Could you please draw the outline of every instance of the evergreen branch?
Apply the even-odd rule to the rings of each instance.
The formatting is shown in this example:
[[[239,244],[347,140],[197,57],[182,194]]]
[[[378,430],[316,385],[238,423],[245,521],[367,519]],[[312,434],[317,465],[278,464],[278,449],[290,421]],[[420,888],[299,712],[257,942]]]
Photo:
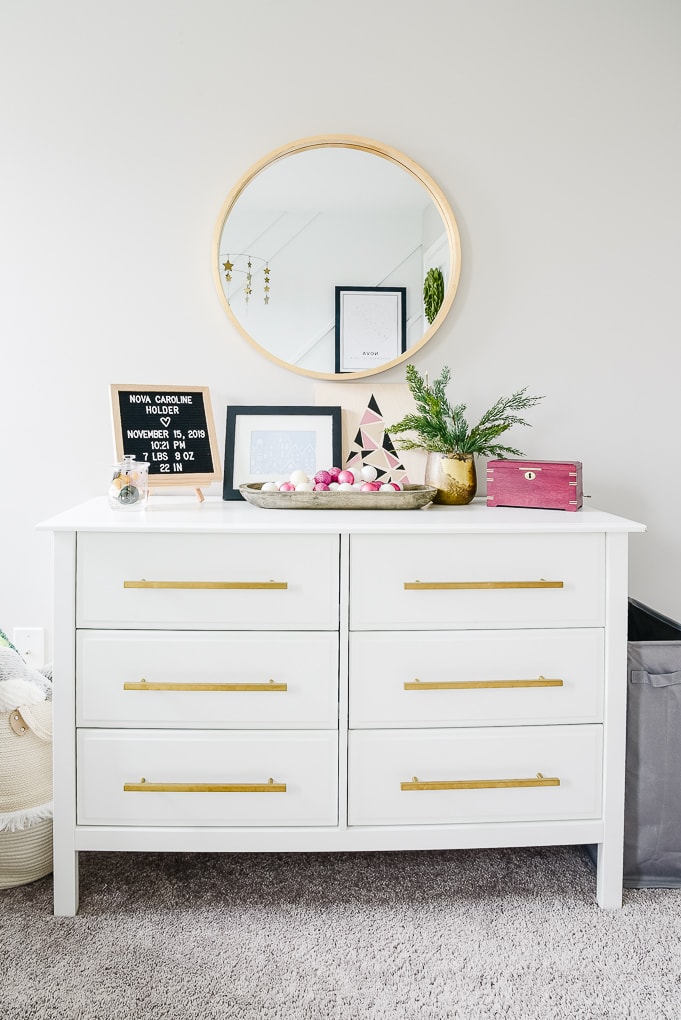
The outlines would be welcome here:
[[[484,456],[489,458],[502,459],[506,459],[509,457],[524,457],[523,451],[512,447],[497,445],[491,445],[485,450],[478,451],[480,456]]]
[[[406,432],[415,433],[415,438],[396,439],[396,446],[403,450],[421,449],[448,454],[474,454],[502,459],[508,456],[523,456],[521,450],[493,442],[496,438],[515,426],[529,426],[528,421],[511,412],[535,407],[544,397],[527,395],[527,387],[513,393],[510,397],[500,397],[482,416],[479,422],[471,429],[465,416],[466,404],[451,405],[446,390],[451,378],[450,369],[445,366],[431,387],[412,364],[408,364],[406,370],[407,381],[418,412],[405,415],[399,422],[387,428],[386,432],[401,435]]]

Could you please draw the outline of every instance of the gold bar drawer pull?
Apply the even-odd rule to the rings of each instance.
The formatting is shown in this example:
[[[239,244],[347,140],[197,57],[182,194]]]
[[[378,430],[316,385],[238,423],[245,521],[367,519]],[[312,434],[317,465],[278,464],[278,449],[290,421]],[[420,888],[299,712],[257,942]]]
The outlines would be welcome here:
[[[216,692],[261,692],[265,691],[284,692],[288,690],[287,683],[276,683],[271,679],[265,683],[203,683],[181,682],[149,682],[144,677],[138,682],[124,682],[123,689],[129,691]]]
[[[419,781],[417,777],[413,777],[411,782],[401,782],[401,791],[435,791],[495,789],[560,786],[560,778],[546,778],[538,772],[536,778],[524,778],[500,780],[436,781]]]
[[[565,682],[561,679],[550,679],[540,675],[537,679],[500,680],[486,681],[445,681],[439,682],[421,681],[418,677],[409,682],[404,682],[403,687],[404,691],[490,689],[542,688],[553,687],[563,687]]]
[[[288,582],[278,582],[273,580],[252,582],[242,581],[154,581],[142,579],[137,581],[127,580],[123,582],[124,589],[170,589],[205,590],[288,590]]]
[[[287,788],[285,783],[275,783],[272,777],[265,783],[152,783],[141,777],[139,783],[124,783],[124,792],[214,793],[285,793]]]
[[[404,590],[470,590],[533,589],[559,589],[564,587],[564,582],[540,579],[533,581],[481,581],[459,582],[423,582],[418,580],[411,582],[404,582]]]

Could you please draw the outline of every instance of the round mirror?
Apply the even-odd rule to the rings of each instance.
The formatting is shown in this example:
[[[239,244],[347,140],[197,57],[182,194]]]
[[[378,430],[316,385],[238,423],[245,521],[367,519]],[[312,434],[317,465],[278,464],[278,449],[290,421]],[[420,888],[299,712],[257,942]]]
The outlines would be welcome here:
[[[454,214],[441,189],[417,164],[391,147],[352,136],[332,135],[304,139],[278,149],[251,168],[233,189],[222,208],[215,232],[213,264],[216,286],[229,316],[245,338],[275,362],[301,374],[322,379],[356,379],[376,374],[411,357],[440,327],[455,297],[460,273],[460,237]]]

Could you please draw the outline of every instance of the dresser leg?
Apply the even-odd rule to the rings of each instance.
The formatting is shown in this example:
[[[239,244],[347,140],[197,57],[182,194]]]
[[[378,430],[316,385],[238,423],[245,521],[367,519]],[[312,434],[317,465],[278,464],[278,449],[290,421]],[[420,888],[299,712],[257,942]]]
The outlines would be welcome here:
[[[618,841],[609,841],[597,845],[597,887],[596,896],[599,906],[603,909],[620,909],[622,905],[623,881],[622,856],[622,844]]]
[[[53,863],[54,879],[54,916],[73,916],[77,914],[79,903],[79,864],[77,851],[69,850],[60,853],[55,842]]]

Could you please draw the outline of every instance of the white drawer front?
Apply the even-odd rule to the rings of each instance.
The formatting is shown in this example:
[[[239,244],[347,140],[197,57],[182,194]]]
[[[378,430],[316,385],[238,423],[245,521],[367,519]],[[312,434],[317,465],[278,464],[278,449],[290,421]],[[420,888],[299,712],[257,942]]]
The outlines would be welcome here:
[[[77,624],[81,627],[177,628],[206,629],[332,629],[338,626],[339,579],[338,536],[329,535],[107,534],[84,533],[78,536],[77,601]]]
[[[433,824],[598,818],[601,812],[601,759],[602,727],[595,725],[457,730],[355,731],[350,733],[349,758],[349,823],[353,825]],[[538,783],[537,772],[547,780],[559,780],[561,785],[475,788],[475,783],[520,780]],[[414,782],[452,784],[450,789],[403,789],[401,784]],[[472,784],[473,788],[458,788],[459,783]]]
[[[272,826],[337,825],[337,735],[332,732],[291,731],[274,734],[240,731],[228,734],[211,731],[129,731],[81,730],[78,735],[78,823],[84,825],[143,825]],[[125,789],[125,785],[147,787],[143,790]],[[201,787],[193,790],[177,790],[177,786]],[[228,785],[238,789],[214,789]],[[257,790],[243,789],[255,785]]]
[[[338,723],[338,635],[334,632],[185,632],[80,630],[77,634],[77,725],[94,726],[165,726],[245,728],[336,728]]]
[[[565,626],[602,626],[604,621],[604,588],[605,544],[603,534],[514,535],[500,534],[378,536],[358,535],[351,536],[351,628],[358,630],[387,629],[429,629]]]
[[[357,632],[350,634],[350,727],[451,726],[600,722],[603,717],[604,639],[602,629],[544,630],[519,631],[401,632]]]

